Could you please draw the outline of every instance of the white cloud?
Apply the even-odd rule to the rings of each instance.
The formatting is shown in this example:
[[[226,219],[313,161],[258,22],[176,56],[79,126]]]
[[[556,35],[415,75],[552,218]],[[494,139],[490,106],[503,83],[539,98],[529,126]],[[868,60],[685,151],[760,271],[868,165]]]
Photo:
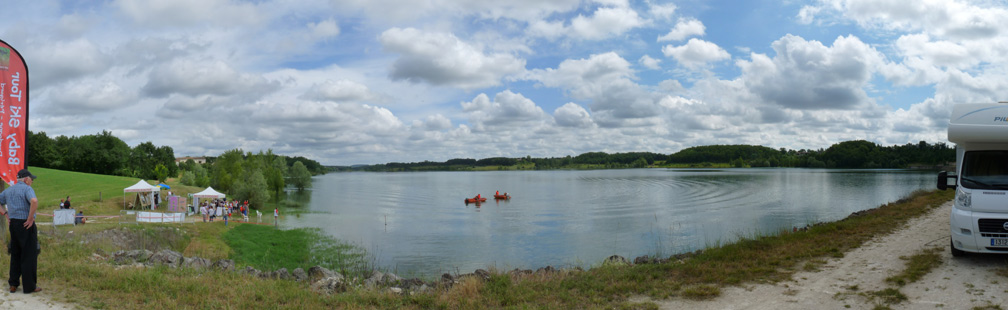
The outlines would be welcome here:
[[[241,95],[245,96],[272,92],[279,86],[275,83],[266,80],[262,77],[252,74],[241,73],[222,61],[193,61],[188,60],[177,60],[157,66],[152,69],[147,83],[142,89],[144,94],[154,97],[166,97],[172,94],[179,94],[191,96],[206,95],[217,95],[221,96],[236,95]]]
[[[893,0],[828,0],[821,8],[837,11],[844,16],[853,20],[863,27],[871,29],[878,28],[899,31],[924,31],[938,38],[975,40],[994,37],[1008,30],[1001,20],[1008,12],[1003,6],[988,5],[981,7],[984,2],[974,2],[931,0],[917,1],[912,6],[903,1]]]
[[[426,82],[431,84],[469,89],[499,85],[502,77],[520,72],[525,67],[525,61],[512,55],[500,53],[484,54],[481,47],[469,44],[448,33],[428,33],[412,28],[393,28],[382,33],[379,39],[386,50],[401,55],[393,65],[390,77],[396,80],[405,80],[413,82]]]
[[[649,7],[651,15],[656,18],[661,19],[670,19],[676,11],[677,7],[674,3],[665,3],[663,4],[649,3]]]
[[[58,115],[77,115],[108,111],[126,106],[135,102],[137,98],[136,93],[125,90],[114,82],[84,81],[86,82],[73,83],[69,86],[59,91],[50,92],[51,106],[46,109],[44,113]]]
[[[471,101],[461,103],[463,110],[468,113],[474,131],[501,130],[508,128],[515,130],[523,130],[530,126],[541,125],[547,116],[539,106],[529,99],[520,94],[505,90],[495,95],[492,102],[486,94],[480,94]]]
[[[565,127],[587,128],[593,126],[593,122],[588,112],[584,108],[577,104],[573,103],[567,103],[555,110],[553,115],[557,125]]]
[[[591,55],[588,59],[565,60],[555,69],[536,69],[531,71],[529,78],[538,80],[548,87],[559,87],[567,90],[574,98],[585,99],[600,96],[611,82],[623,80],[628,80],[634,77],[634,72],[630,67],[630,63],[615,53],[610,52],[602,54]]]
[[[36,59],[43,60],[29,63],[34,86],[46,86],[87,76],[96,75],[103,71],[108,69],[112,62],[109,56],[90,40],[84,39],[76,39],[69,41],[61,41],[43,44],[29,49],[23,52],[28,62]]]
[[[614,7],[598,7],[591,16],[578,15],[571,20],[569,26],[565,26],[562,21],[536,21],[529,24],[528,35],[554,40],[564,36],[580,40],[599,40],[611,38],[625,33],[633,29],[645,25],[646,21],[639,16],[635,10],[626,6],[618,6]]]
[[[349,80],[343,79],[334,81],[332,80],[326,80],[325,82],[315,84],[304,94],[300,98],[309,100],[341,102],[350,101],[358,101],[367,100],[373,98],[374,96],[366,85]]]
[[[665,56],[673,58],[682,66],[692,69],[697,69],[711,62],[725,60],[731,58],[730,54],[720,47],[713,43],[694,38],[688,41],[685,45],[677,46],[667,45],[661,49]]]
[[[684,19],[680,19],[674,28],[668,33],[657,38],[657,42],[672,41],[680,41],[692,36],[704,36],[706,28],[701,21],[691,18],[686,18]]]
[[[817,41],[809,41],[797,36],[787,35],[771,44],[777,55],[773,58],[760,54],[752,54],[751,61],[739,60],[738,64],[742,71],[742,79],[750,91],[758,95],[762,100],[788,108],[801,109],[852,109],[862,107],[872,102],[863,89],[868,85],[873,72],[883,63],[881,54],[854,36],[838,37],[830,48]]]
[[[317,23],[310,23],[306,26],[311,30],[312,37],[319,39],[326,39],[338,36],[341,32],[340,28],[338,24],[335,20],[331,18]]]
[[[246,3],[239,3],[229,0],[116,0],[115,5],[120,8],[122,13],[129,17],[138,24],[161,27],[168,27],[175,26],[188,27],[200,24],[214,24],[231,26],[253,24],[263,19],[263,15],[254,5]]]
[[[637,62],[646,68],[654,70],[660,69],[660,64],[661,60],[653,58],[648,55],[643,55]]]
[[[804,5],[799,11],[797,15],[798,20],[800,24],[804,24],[806,25],[810,24],[814,21],[816,16],[823,8],[815,6],[808,5]]]

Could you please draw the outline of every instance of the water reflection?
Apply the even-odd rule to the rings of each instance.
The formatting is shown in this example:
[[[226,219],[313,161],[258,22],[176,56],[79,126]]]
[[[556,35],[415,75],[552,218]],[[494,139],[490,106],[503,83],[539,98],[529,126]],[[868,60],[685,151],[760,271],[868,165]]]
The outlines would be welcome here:
[[[418,173],[334,173],[315,178],[313,191],[286,193],[286,200],[303,204],[307,214],[282,220],[283,227],[318,227],[338,238],[360,244],[377,255],[379,265],[408,274],[435,276],[443,272],[468,271],[493,265],[502,269],[553,266],[590,266],[613,254],[631,257],[647,254],[671,255],[734,240],[740,236],[771,233],[811,223],[841,219],[851,213],[899,199],[911,191],[932,186],[934,173],[889,170],[741,169],[676,170],[638,169],[634,170],[569,171],[422,172]],[[478,193],[491,199],[478,205],[463,203],[462,199]],[[511,194],[511,200],[494,201],[491,195],[497,190]]]

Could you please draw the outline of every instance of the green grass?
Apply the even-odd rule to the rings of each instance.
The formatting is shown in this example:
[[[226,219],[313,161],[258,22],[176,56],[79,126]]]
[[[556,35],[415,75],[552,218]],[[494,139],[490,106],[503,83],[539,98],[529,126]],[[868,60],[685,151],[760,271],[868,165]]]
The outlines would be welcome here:
[[[251,266],[260,270],[269,271],[285,268],[292,270],[296,268],[301,268],[305,270],[317,265],[348,275],[363,275],[371,270],[367,255],[363,249],[328,237],[318,229],[305,228],[288,230],[278,230],[271,226],[247,224],[241,224],[223,234],[222,238],[234,253],[230,256],[239,264]]]
[[[123,189],[135,184],[140,178],[99,175],[42,168],[30,167],[30,171],[37,177],[32,186],[38,196],[40,213],[51,213],[52,209],[58,209],[59,200],[71,196],[72,208],[83,211],[87,215],[119,215],[119,211],[123,209],[123,200],[130,202],[134,199],[135,193],[124,193]],[[204,189],[179,184],[176,179],[170,179],[165,183],[172,187],[172,193],[182,196],[186,194],[199,192]],[[151,185],[157,185],[156,181],[147,180]]]
[[[887,278],[885,281],[901,286],[918,281],[925,275],[942,264],[941,256],[939,254],[941,248],[931,248],[922,251],[909,257],[899,257],[906,262],[906,268],[898,274]]]

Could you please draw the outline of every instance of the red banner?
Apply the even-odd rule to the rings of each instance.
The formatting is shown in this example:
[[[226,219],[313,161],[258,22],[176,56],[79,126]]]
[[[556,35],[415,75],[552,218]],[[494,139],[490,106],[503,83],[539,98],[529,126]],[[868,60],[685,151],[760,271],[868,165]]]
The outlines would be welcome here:
[[[2,40],[0,40],[0,140],[0,179],[11,185],[15,182],[17,172],[27,166],[25,162],[26,146],[25,142],[28,125],[28,108],[29,90],[27,66],[19,52]]]

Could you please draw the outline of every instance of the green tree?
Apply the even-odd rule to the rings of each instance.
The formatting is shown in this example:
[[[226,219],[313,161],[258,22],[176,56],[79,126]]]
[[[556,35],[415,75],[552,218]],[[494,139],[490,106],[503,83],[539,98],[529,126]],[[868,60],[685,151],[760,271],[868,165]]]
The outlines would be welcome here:
[[[180,181],[183,185],[194,186],[196,186],[196,180],[195,173],[192,171],[184,171],[181,176]]]
[[[283,176],[287,174],[287,170],[286,161],[282,157],[276,156],[273,160],[271,169],[272,168],[266,176],[269,187],[276,195],[278,198],[280,193],[284,188],[286,186],[285,181]]]
[[[303,189],[311,186],[311,175],[307,168],[300,161],[296,161],[293,165],[290,170],[290,178],[291,184],[295,186],[299,190],[303,190]]]
[[[248,200],[251,206],[258,208],[263,207],[270,198],[270,193],[264,177],[260,169],[258,167],[251,169],[247,169],[241,173],[240,178],[243,182],[236,182],[231,192],[237,200]]]
[[[154,173],[158,181],[163,182],[167,180],[169,173],[169,169],[164,165],[160,163],[158,163],[154,169]]]

